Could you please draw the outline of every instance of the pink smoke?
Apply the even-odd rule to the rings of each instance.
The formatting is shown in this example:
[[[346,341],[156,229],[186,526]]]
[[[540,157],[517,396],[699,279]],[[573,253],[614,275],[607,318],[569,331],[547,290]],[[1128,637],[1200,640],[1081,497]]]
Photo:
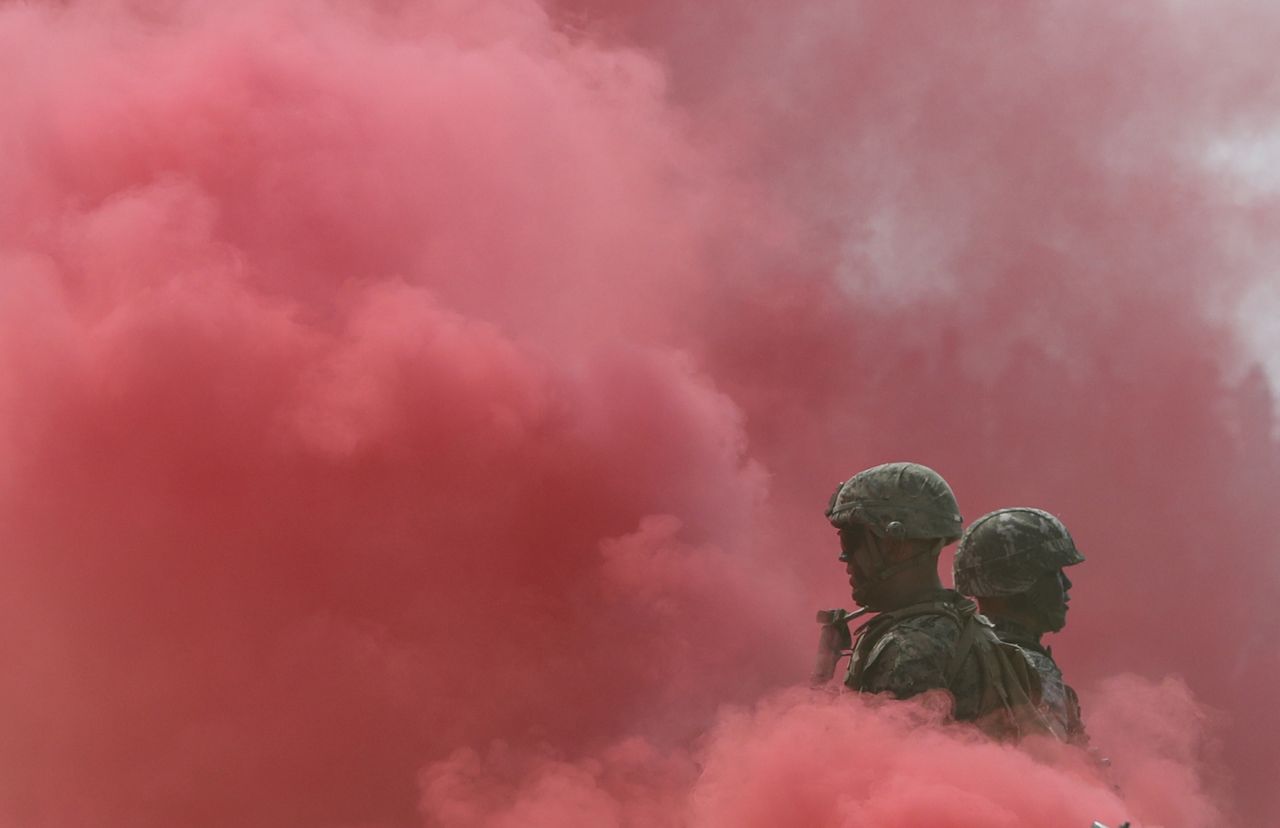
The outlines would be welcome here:
[[[1280,748],[1255,734],[1276,732],[1276,588],[1272,396],[1228,318],[1265,257],[1274,206],[1234,190],[1203,161],[1215,136],[1265,127],[1275,104],[1274,14],[1250,7],[977,4],[946,10],[926,3],[672,4],[488,2],[118,2],[0,4],[0,447],[0,601],[6,669],[0,683],[0,820],[17,825],[363,826],[440,825],[1063,824],[1131,817],[1162,825],[1257,824],[1280,805],[1271,786]],[[873,462],[911,458],[934,465],[954,484],[967,517],[1019,502],[1059,512],[1087,554],[1058,654],[1118,779],[1120,796],[1071,756],[975,744],[923,706],[888,707],[785,690],[807,674],[817,607],[848,604],[821,509],[835,481]]]
[[[1102,771],[1083,753],[1044,742],[1018,749],[986,741],[969,729],[940,724],[942,706],[929,699],[897,705],[794,691],[767,698],[752,710],[724,710],[696,754],[664,754],[634,737],[574,763],[544,751],[520,752],[498,742],[483,755],[468,747],[424,770],[422,808],[428,824],[463,826],[634,826],[697,825],[701,826],[856,825],[951,826],[1089,825],[1098,817],[1115,824],[1135,815],[1148,825],[1221,825],[1223,817],[1201,784],[1204,729],[1185,718],[1196,714],[1196,706],[1177,683],[1149,684],[1130,676],[1112,683],[1095,719],[1098,734],[1121,740],[1115,772]],[[1140,723],[1115,718],[1139,713]]]

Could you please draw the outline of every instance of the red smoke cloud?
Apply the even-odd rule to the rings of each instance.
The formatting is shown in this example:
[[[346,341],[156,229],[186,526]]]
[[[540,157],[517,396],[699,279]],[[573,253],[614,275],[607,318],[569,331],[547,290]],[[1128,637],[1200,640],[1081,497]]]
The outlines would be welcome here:
[[[1141,813],[1146,825],[1216,825],[1225,819],[1202,784],[1205,733],[1185,687],[1169,680],[1159,687],[1128,676],[1110,683],[1092,718],[1095,734],[1118,744],[1118,766],[1106,785],[1085,755],[1055,744],[1036,743],[1017,749],[988,742],[969,729],[939,726],[942,705],[882,703],[794,691],[766,699],[752,710],[724,710],[694,758],[683,752],[663,756],[644,740],[629,739],[576,763],[543,752],[522,753],[498,742],[483,757],[469,747],[424,770],[422,809],[430,825],[603,825],[912,825],[951,826],[1090,825],[1096,816],[1119,820],[1123,814]]]
[[[1206,165],[1212,141],[1265,127],[1276,102],[1273,13],[1241,7],[971,4],[946,11],[928,3],[670,4],[487,2],[277,3],[0,4],[0,187],[0,555],[5,668],[0,684],[0,815],[12,825],[371,826],[432,825],[1067,824],[1129,816],[1160,825],[1259,824],[1279,806],[1274,793],[1277,674],[1275,459],[1270,387],[1240,345],[1229,315],[1265,258],[1275,208]],[[1071,757],[971,743],[923,706],[888,707],[783,690],[807,674],[815,607],[848,603],[821,508],[835,480],[871,463],[908,457],[935,466],[954,484],[967,517],[1017,502],[1057,511],[1088,554],[1057,655],[1083,695],[1095,741],[1114,758],[1122,799]]]

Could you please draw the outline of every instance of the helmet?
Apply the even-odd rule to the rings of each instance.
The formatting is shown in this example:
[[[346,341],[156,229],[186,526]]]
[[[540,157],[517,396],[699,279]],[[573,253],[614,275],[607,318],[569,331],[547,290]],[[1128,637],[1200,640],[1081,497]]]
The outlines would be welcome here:
[[[1021,507],[996,510],[978,519],[964,532],[954,558],[953,571],[956,589],[964,594],[982,597],[1008,596],[1027,591],[1042,574],[1085,561],[1062,522],[1049,513],[1038,509]]]
[[[839,486],[830,501],[826,514],[831,523],[838,528],[854,525],[866,525],[876,536],[917,539],[944,539],[951,542],[960,536],[963,523],[956,499],[950,487],[938,473],[920,464],[900,462],[880,465],[860,472]]]

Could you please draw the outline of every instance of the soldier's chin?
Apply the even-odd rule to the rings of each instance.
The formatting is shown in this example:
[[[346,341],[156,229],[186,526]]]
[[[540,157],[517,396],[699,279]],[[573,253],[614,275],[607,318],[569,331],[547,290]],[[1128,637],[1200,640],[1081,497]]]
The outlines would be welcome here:
[[[852,600],[861,607],[869,609],[876,609],[874,593],[870,594],[865,590],[854,588],[851,593]]]

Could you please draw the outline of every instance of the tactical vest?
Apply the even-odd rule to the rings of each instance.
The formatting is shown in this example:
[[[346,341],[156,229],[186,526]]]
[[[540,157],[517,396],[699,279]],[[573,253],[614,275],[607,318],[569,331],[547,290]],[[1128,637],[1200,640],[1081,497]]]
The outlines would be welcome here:
[[[980,677],[979,726],[997,738],[1015,738],[1032,733],[1055,733],[1039,710],[1040,684],[1038,674],[1016,646],[1002,642],[996,635],[989,621],[978,613],[974,603],[954,592],[945,597],[882,613],[859,627],[853,636],[852,655],[845,683],[853,689],[862,689],[864,675],[875,663],[888,641],[886,635],[903,620],[922,615],[940,615],[957,625],[959,635],[944,671],[946,687],[955,696],[954,688],[967,659],[975,657]]]

